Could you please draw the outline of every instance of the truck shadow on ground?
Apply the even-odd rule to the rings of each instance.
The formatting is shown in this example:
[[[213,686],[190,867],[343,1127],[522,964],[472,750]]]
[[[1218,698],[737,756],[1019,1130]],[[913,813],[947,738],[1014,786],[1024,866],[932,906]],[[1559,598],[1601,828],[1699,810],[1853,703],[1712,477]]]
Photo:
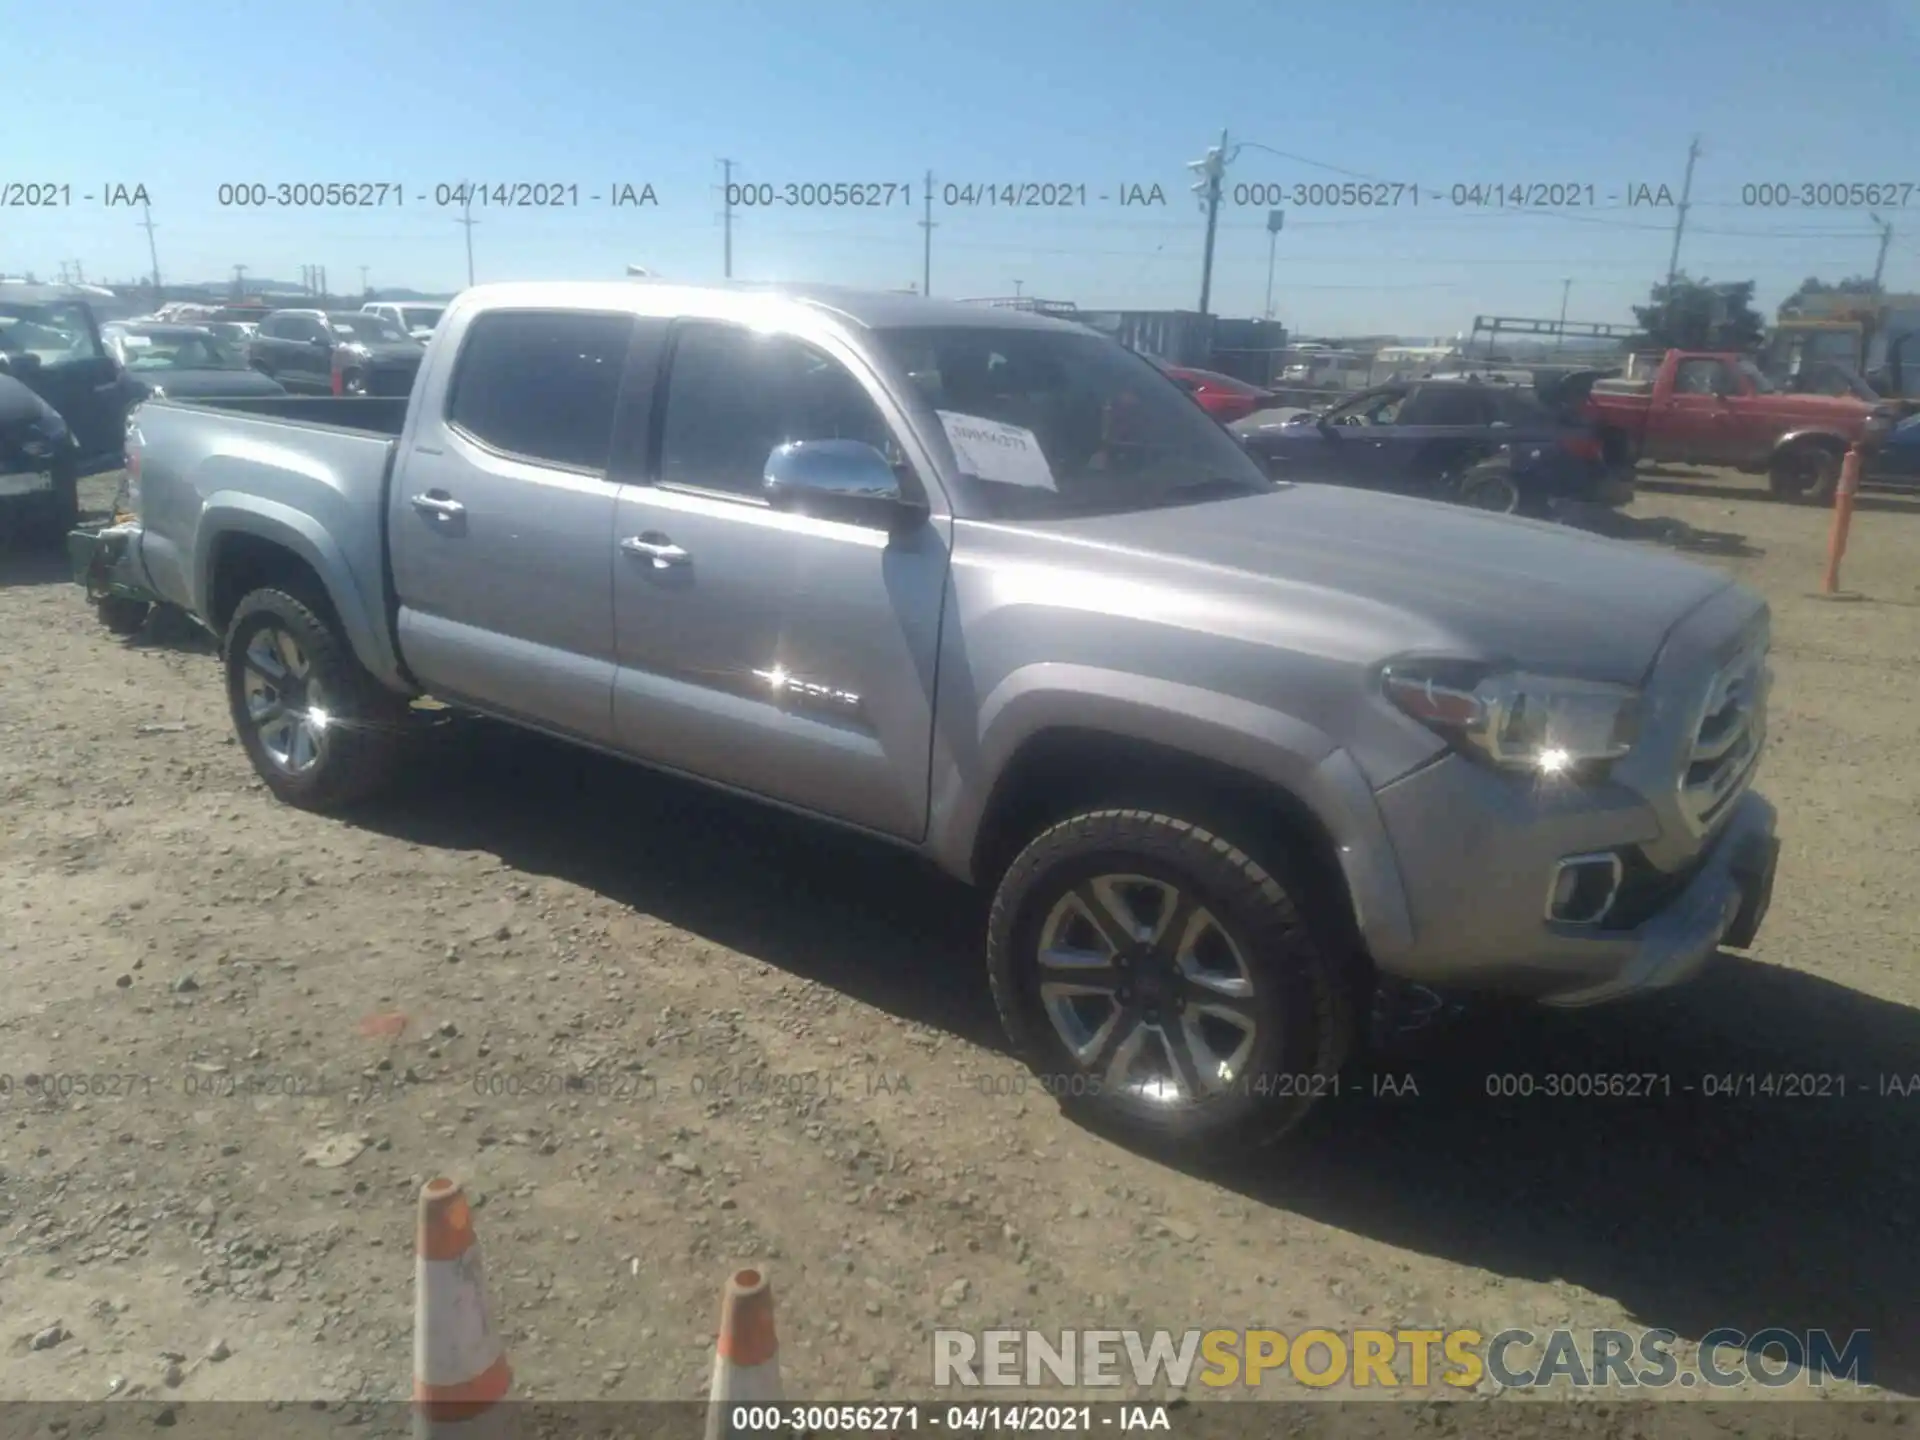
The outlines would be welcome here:
[[[1714,1328],[1872,1331],[1874,1383],[1920,1393],[1920,1332],[1910,1314],[1920,1283],[1920,1096],[1883,1092],[1920,1072],[1920,1012],[1778,965],[1724,955],[1690,986],[1630,1006],[1586,1012],[1453,1009],[1361,1067],[1293,1140],[1251,1159],[1190,1169],[1269,1207],[1502,1276],[1570,1282],[1619,1301],[1639,1323],[1696,1340]],[[356,821],[414,844],[491,852],[521,871],[565,880],[861,1002],[996,1050],[1002,1045],[979,957],[984,902],[901,853],[551,742],[476,725],[458,727],[408,792]],[[1546,1096],[1551,1077],[1639,1076],[1640,1097]],[[1513,1314],[1512,1321],[1546,1329],[1558,1316]],[[1793,1095],[1765,1077],[1801,1077]],[[1533,1095],[1489,1095],[1530,1082]]]

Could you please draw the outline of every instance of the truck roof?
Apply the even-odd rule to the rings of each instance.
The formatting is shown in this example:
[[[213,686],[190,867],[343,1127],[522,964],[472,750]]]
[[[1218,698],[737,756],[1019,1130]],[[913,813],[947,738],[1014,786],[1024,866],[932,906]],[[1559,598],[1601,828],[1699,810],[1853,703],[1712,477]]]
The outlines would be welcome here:
[[[1079,327],[1027,312],[934,299],[910,294],[817,284],[739,281],[691,284],[642,278],[599,281],[511,282],[476,286],[462,293],[451,305],[491,308],[519,306],[622,310],[640,314],[669,315],[681,312],[694,297],[724,295],[764,295],[774,304],[791,304],[832,312],[867,329],[891,329],[919,327],[1046,330]]]

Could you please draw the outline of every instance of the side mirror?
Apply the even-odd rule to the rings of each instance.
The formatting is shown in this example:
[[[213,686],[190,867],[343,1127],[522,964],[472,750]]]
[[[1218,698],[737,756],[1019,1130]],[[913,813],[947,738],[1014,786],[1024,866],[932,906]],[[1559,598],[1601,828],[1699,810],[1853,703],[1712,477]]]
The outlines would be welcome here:
[[[767,458],[762,490],[772,508],[873,524],[892,524],[925,514],[924,508],[907,500],[892,466],[880,452],[864,442],[838,439],[789,442],[774,449]]]

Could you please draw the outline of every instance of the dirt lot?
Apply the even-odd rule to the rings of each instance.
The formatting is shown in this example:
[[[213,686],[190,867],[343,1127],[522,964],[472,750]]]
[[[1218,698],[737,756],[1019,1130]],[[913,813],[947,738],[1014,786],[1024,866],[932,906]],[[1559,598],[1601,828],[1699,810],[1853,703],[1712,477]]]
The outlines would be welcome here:
[[[976,950],[980,905],[903,858],[540,741],[462,729],[399,801],[350,825],[273,804],[230,737],[211,647],[160,623],[130,644],[108,636],[54,561],[0,559],[0,1057],[0,1398],[389,1398],[408,1387],[414,1189],[443,1169],[470,1183],[500,1320],[523,1393],[546,1398],[703,1395],[721,1281],[738,1260],[766,1261],[777,1286],[788,1393],[824,1398],[928,1393],[932,1327],[1269,1326],[1665,1326],[1694,1341],[1715,1326],[1872,1329],[1878,1385],[1920,1395],[1920,1101],[1880,1091],[1920,1071],[1920,566],[1920,501],[1868,501],[1845,570],[1856,604],[1816,601],[1826,514],[1769,504],[1744,480],[1696,475],[1644,495],[1634,513],[1745,536],[1710,557],[1765,589],[1777,614],[1776,729],[1761,784],[1782,810],[1785,849],[1776,904],[1760,945],[1667,999],[1603,1013],[1445,1016],[1404,1037],[1382,1066],[1397,1094],[1343,1096],[1294,1143],[1243,1167],[1187,1174],[1070,1126],[1001,1051]],[[1670,1099],[1489,1099],[1488,1074],[1646,1071],[1672,1077]],[[1738,1076],[1845,1075],[1845,1098],[1709,1097]]]

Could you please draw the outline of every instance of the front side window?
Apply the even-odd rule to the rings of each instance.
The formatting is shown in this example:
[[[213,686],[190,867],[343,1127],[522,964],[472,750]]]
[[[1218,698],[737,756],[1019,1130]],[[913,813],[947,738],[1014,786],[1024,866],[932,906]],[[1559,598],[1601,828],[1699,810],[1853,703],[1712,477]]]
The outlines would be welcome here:
[[[608,467],[620,384],[633,325],[630,315],[577,312],[493,311],[478,315],[465,332],[446,414],[450,425],[488,447],[517,457],[599,473]]]
[[[1228,496],[1268,492],[1277,488],[1234,438],[1154,366],[1106,337],[1075,330],[986,325],[878,330],[874,335],[894,369],[945,433],[956,458],[962,513],[1029,519],[1121,513]]]
[[[674,346],[666,400],[660,478],[662,482],[752,496],[761,495],[769,455],[779,445],[802,440],[849,439],[871,445],[898,468],[904,460],[879,409],[852,374],[835,359],[799,341],[716,324],[692,323],[679,328]]]
[[[1490,398],[1485,390],[1466,386],[1425,385],[1415,389],[1398,410],[1397,424],[1413,426],[1473,427],[1488,423],[1491,418]]]
[[[1726,366],[1718,359],[1688,359],[1680,361],[1676,369],[1673,389],[1676,394],[1708,396],[1715,395],[1725,382]]]

